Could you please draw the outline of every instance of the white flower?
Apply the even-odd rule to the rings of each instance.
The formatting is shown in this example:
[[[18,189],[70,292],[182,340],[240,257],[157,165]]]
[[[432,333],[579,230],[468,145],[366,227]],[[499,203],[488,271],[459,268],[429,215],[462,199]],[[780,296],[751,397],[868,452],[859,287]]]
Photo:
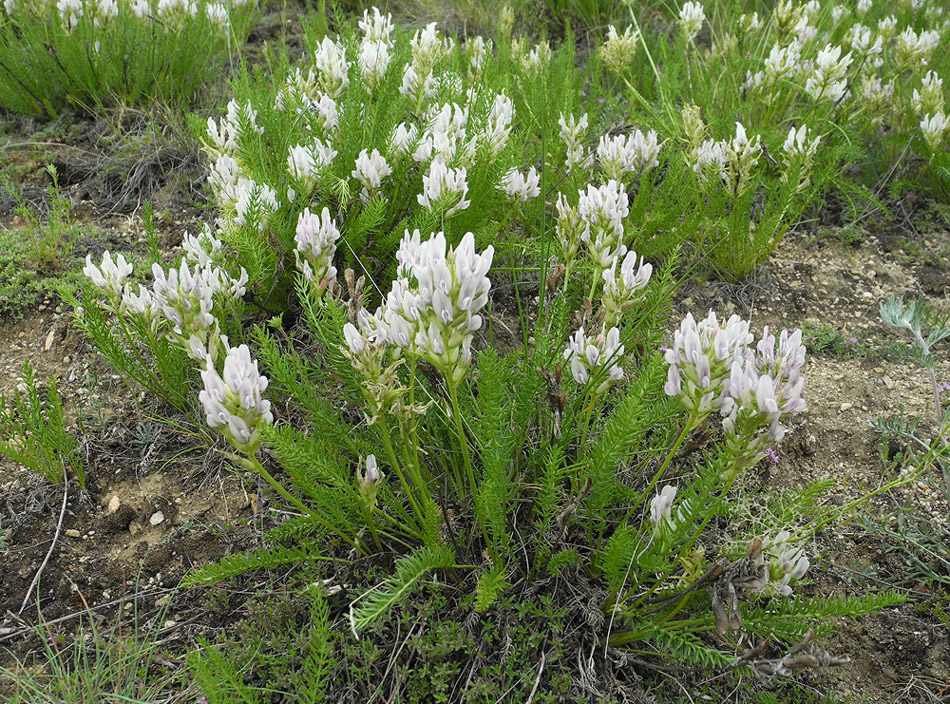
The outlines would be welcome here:
[[[872,0],[858,0],[856,11],[861,16],[865,15],[873,6]]]
[[[227,10],[223,4],[215,2],[211,2],[205,6],[206,14],[213,25],[220,29],[227,28],[229,22],[229,18]]]
[[[510,198],[519,200],[525,202],[540,195],[540,177],[534,166],[531,166],[526,174],[522,174],[519,170],[511,169],[505,174],[499,187]]]
[[[797,130],[792,126],[783,145],[783,151],[790,156],[794,156],[803,155],[808,158],[812,157],[815,153],[820,140],[819,136],[810,141],[808,139],[808,132],[806,124],[802,124]]]
[[[307,195],[317,181],[321,172],[331,164],[338,153],[329,145],[316,138],[311,146],[297,145],[290,147],[287,161],[288,171],[297,186],[303,188]]]
[[[84,13],[84,7],[81,0],[58,0],[56,6],[67,32],[70,32],[77,27],[80,19]],[[8,8],[7,8],[10,15],[15,14]]]
[[[404,121],[396,126],[389,142],[389,153],[391,157],[401,156],[409,153],[415,145],[419,137],[419,132],[418,128],[415,124],[407,125]]]
[[[642,258],[638,258],[637,253],[633,251],[628,251],[622,261],[619,256],[614,259],[610,267],[602,272],[602,277],[604,281],[603,304],[606,312],[605,321],[607,325],[618,325],[624,311],[630,309],[637,297],[638,292],[647,285],[652,275],[653,267]]]
[[[276,197],[276,192],[267,185],[258,184],[250,179],[239,177],[236,189],[237,198],[234,203],[234,213],[233,222],[239,226],[246,226],[263,232],[271,217],[279,207]]]
[[[157,318],[159,311],[158,307],[150,291],[140,284],[138,288],[138,293],[133,293],[130,286],[125,286],[119,308],[119,315],[134,315],[144,318],[150,325],[154,323]]]
[[[920,127],[923,133],[924,138],[931,150],[936,151],[942,146],[946,132],[950,126],[950,121],[944,113],[938,111],[938,113],[926,116],[921,120]]]
[[[620,342],[620,332],[618,327],[611,327],[608,331],[605,325],[598,334],[587,336],[583,327],[577,330],[571,338],[563,355],[565,360],[569,361],[573,378],[578,384],[585,385],[592,378],[600,383],[593,392],[597,395],[603,394],[613,383],[622,379],[624,374],[621,364],[623,359],[624,347]]]
[[[316,114],[321,124],[322,128],[325,132],[334,132],[339,126],[339,119],[338,108],[335,100],[326,94],[321,94],[317,100],[310,103],[309,106]]]
[[[385,74],[391,59],[389,51],[389,45],[383,40],[369,40],[363,42],[360,47],[358,59],[362,77],[371,92],[377,88]]]
[[[133,13],[138,19],[144,19],[150,15],[151,9],[148,0],[131,0],[130,6]]]
[[[689,1],[684,3],[680,10],[679,17],[681,29],[686,37],[687,41],[692,41],[701,29],[706,18],[703,6],[698,2]]]
[[[852,60],[852,53],[841,57],[841,47],[829,45],[819,51],[812,74],[808,78],[805,85],[805,91],[813,100],[836,103],[844,97],[847,84],[845,77]]]
[[[616,73],[620,74],[632,60],[636,50],[639,33],[633,31],[633,28],[628,26],[621,36],[614,25],[609,25],[607,38],[600,49],[601,58],[608,67]]]
[[[319,84],[323,92],[335,99],[340,97],[344,93],[349,82],[348,72],[350,64],[346,61],[345,48],[326,35],[315,50],[314,63],[319,73]]]
[[[739,451],[749,461],[768,444],[782,439],[785,430],[778,423],[783,414],[803,412],[808,407],[801,397],[804,381],[801,371],[805,361],[805,350],[800,329],[791,333],[784,329],[779,338],[777,351],[775,338],[766,327],[754,353],[747,349],[733,359],[729,377],[720,402],[720,413],[724,416],[723,425],[728,439],[739,446]],[[757,435],[758,427],[768,426],[767,435]]]
[[[588,116],[586,112],[578,119],[570,114],[566,120],[562,112],[559,117],[560,135],[566,146],[566,152],[565,165],[569,171],[576,167],[589,168],[593,161],[593,155],[588,153],[584,143],[588,126]]]
[[[223,367],[223,376],[218,373],[209,354],[206,358],[206,367],[201,375],[204,387],[199,395],[209,426],[220,430],[239,451],[253,456],[260,444],[261,426],[273,424],[273,415],[270,409],[270,402],[262,397],[262,392],[268,387],[268,379],[259,373],[256,360],[252,360],[248,346],[230,347],[224,342],[227,352]]]
[[[685,520],[684,509],[689,505],[687,500],[677,509],[675,518],[673,514],[673,504],[679,488],[674,485],[668,484],[650,501],[650,520],[654,527],[654,535],[661,538],[669,531],[675,530],[678,524]]]
[[[288,76],[284,87],[278,91],[275,101],[276,108],[282,111],[290,109],[301,110],[310,105],[318,98],[319,92],[316,75],[311,67],[305,75],[300,67],[296,67]]]
[[[599,141],[597,155],[601,167],[609,179],[622,181],[625,174],[631,173],[638,177],[651,168],[658,165],[657,157],[659,150],[656,131],[652,130],[645,134],[638,129],[633,129],[626,137],[622,135],[612,136],[602,136]]]
[[[392,15],[387,13],[384,17],[376,6],[372,8],[373,15],[371,17],[369,9],[364,10],[363,17],[358,24],[365,41],[377,41],[390,42],[390,37],[394,28],[392,21]]]
[[[900,69],[906,69],[927,64],[933,52],[939,44],[940,33],[936,31],[922,31],[918,36],[911,27],[907,28],[897,36],[895,62]]]
[[[364,202],[368,202],[379,190],[383,179],[392,174],[392,169],[378,150],[374,148],[370,154],[363,148],[358,156],[351,176],[359,181],[363,187],[361,197]]]
[[[442,372],[450,383],[457,384],[464,376],[470,366],[472,335],[483,326],[479,312],[487,302],[490,282],[487,276],[495,250],[490,245],[481,255],[475,251],[474,234],[466,233],[457,247],[446,252],[446,239],[441,231],[423,242],[418,229],[412,233],[406,232],[397,254],[397,277],[385,302],[374,316],[376,342],[395,345],[414,355],[421,356]]]
[[[211,264],[219,257],[223,247],[222,242],[213,235],[209,229],[205,229],[197,236],[184,232],[182,244],[186,260],[201,267]]]
[[[740,16],[738,24],[740,29],[743,33],[751,33],[756,31],[762,27],[762,21],[759,16],[757,10],[750,15],[744,13]]]
[[[122,295],[126,279],[132,274],[133,268],[131,264],[127,262],[123,255],[119,253],[114,261],[109,251],[104,251],[102,258],[101,266],[99,267],[92,263],[91,255],[87,255],[83,273],[91,280],[93,284],[109,297],[114,299]]]
[[[629,203],[627,195],[621,184],[613,179],[601,187],[588,186],[586,191],[579,191],[578,215],[587,223],[587,229],[582,235],[582,239],[588,246],[591,257],[595,264],[602,269],[608,268],[615,257],[625,252],[623,241],[624,235],[623,220],[629,213]]]
[[[562,250],[562,257],[566,266],[571,267],[576,258],[580,242],[589,240],[589,225],[580,215],[576,207],[570,206],[564,194],[559,194],[556,203],[557,217],[556,228],[556,234]]]
[[[298,217],[295,236],[296,248],[295,252],[296,264],[306,280],[314,284],[318,290],[334,289],[337,271],[333,264],[337,241],[340,237],[340,233],[328,210],[325,206],[319,216],[306,207]]]
[[[669,364],[668,377],[664,390],[668,396],[678,398],[690,414],[695,425],[713,410],[737,356],[742,356],[754,338],[749,331],[749,323],[734,315],[722,326],[711,310],[709,316],[697,323],[689,313],[674,334],[673,344],[665,353],[665,360]]]
[[[940,113],[944,112],[943,81],[934,71],[928,71],[922,82],[920,89],[914,89],[912,96],[912,103],[916,112],[921,116],[931,114]]]
[[[169,26],[178,30],[182,28],[186,20],[197,16],[198,8],[194,0],[159,0],[156,7],[159,18]]]
[[[418,203],[427,208],[432,209],[438,204],[445,208],[444,217],[448,218],[460,211],[469,207],[470,201],[466,199],[468,188],[466,168],[462,167],[457,169],[449,168],[441,159],[434,159],[427,172],[423,177],[423,192],[417,195]]]
[[[431,99],[435,94],[435,82],[431,73],[425,74],[420,74],[416,69],[413,64],[405,64],[402,83],[399,92],[420,102],[425,99]]]
[[[481,72],[486,54],[491,49],[492,43],[490,39],[487,44],[481,35],[478,35],[467,41],[465,45],[465,51],[468,59],[469,69],[472,74],[478,76]]]
[[[479,135],[479,142],[485,145],[492,158],[496,158],[504,148],[509,137],[514,113],[514,107],[512,102],[503,92],[494,97],[486,124]]]
[[[531,50],[527,56],[521,55],[520,60],[522,68],[529,77],[537,77],[547,66],[553,54],[548,41],[542,41]]]
[[[776,85],[784,78],[794,76],[799,72],[801,65],[800,51],[802,47],[797,43],[793,43],[787,46],[774,45],[764,63],[764,78],[766,83],[770,85]]]

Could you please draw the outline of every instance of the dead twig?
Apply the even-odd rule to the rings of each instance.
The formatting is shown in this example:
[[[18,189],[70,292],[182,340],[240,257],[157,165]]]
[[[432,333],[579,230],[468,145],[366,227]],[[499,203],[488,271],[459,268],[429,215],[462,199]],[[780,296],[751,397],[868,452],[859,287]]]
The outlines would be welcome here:
[[[68,478],[65,463],[63,460],[63,476],[64,480],[63,491],[63,499],[61,509],[55,531],[49,548],[40,566],[34,576],[27,590],[17,615],[22,614],[26,607],[34,590],[37,586],[41,576],[55,548],[62,528],[68,497]]]

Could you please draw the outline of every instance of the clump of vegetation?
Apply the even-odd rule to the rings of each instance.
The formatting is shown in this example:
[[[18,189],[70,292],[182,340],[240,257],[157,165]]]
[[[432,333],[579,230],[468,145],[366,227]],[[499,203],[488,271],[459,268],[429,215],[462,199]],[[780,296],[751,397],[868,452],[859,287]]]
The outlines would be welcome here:
[[[44,393],[37,383],[32,367],[27,362],[23,368],[21,387],[8,398],[0,395],[0,453],[44,477],[52,483],[63,483],[71,474],[82,488],[85,483],[84,466],[79,452],[77,439],[66,430],[63,404],[54,379],[50,378]]]
[[[224,2],[202,1],[96,0],[88,3],[77,0],[45,1],[7,0],[0,9],[0,108],[25,114],[54,117],[68,104],[87,111],[113,105],[142,106],[157,101],[168,104],[184,104],[215,76],[230,54],[241,47],[259,15],[256,4],[237,0]]]

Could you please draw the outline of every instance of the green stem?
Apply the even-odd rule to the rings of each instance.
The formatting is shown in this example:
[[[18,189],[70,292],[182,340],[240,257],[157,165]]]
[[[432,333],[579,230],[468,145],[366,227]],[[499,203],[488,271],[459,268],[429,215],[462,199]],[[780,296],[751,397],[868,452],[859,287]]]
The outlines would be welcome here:
[[[665,459],[653,477],[648,485],[641,493],[639,497],[628,511],[621,523],[622,526],[627,523],[636,511],[643,503],[652,490],[664,475],[676,453],[688,435],[696,425],[695,421],[695,417],[691,415],[680,434],[670,449]]]
[[[294,496],[264,468],[255,455],[249,453],[244,459],[237,455],[232,456],[239,461],[247,468],[261,477],[283,498],[302,512],[318,522],[331,532],[336,534],[361,554],[365,553],[355,541],[325,520],[320,514],[304,505],[298,498]]]
[[[462,452],[467,478],[470,486],[472,501],[476,497],[477,487],[469,448],[461,416],[457,392],[457,384],[449,381],[447,377],[446,381],[452,406],[452,413],[456,428],[457,437]]]
[[[390,462],[401,483],[403,490],[406,494],[420,527],[425,525],[425,515],[418,503],[414,494],[408,482],[407,482],[399,461],[392,444],[388,426],[384,418],[380,418],[378,422],[380,429],[380,434],[382,441]]]

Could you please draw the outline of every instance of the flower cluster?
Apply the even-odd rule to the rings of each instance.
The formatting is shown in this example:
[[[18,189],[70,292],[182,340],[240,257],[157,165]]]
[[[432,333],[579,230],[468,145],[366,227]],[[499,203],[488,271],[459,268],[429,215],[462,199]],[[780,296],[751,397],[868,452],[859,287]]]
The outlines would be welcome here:
[[[148,329],[155,330],[161,317],[171,328],[165,332],[194,360],[203,361],[207,355],[216,356],[219,335],[214,310],[216,298],[231,299],[241,298],[245,293],[247,274],[243,267],[235,280],[219,265],[222,243],[206,229],[198,236],[185,235],[183,242],[185,257],[178,266],[166,271],[157,263],[152,266],[153,282],[151,289],[140,285],[134,292],[127,281],[134,269],[120,253],[114,260],[108,251],[103,254],[101,266],[95,266],[88,255],[83,272],[105,296],[102,306],[117,316],[134,316],[142,320]]]
[[[336,243],[341,235],[328,210],[325,206],[319,216],[306,208],[298,217],[295,236],[296,247],[295,254],[297,267],[305,279],[313,285],[318,292],[335,289],[337,271],[332,261],[336,250]]]
[[[578,120],[573,114],[566,119],[562,113],[559,118],[560,137],[565,144],[566,150],[565,165],[569,171],[576,168],[589,168],[593,162],[593,155],[589,153],[584,143],[585,138],[588,127],[588,117],[585,112]]]
[[[270,402],[261,396],[268,384],[267,378],[259,373],[256,360],[252,360],[248,346],[229,347],[226,338],[221,338],[226,354],[223,366],[223,374],[219,374],[210,355],[205,358],[206,366],[201,375],[204,387],[199,394],[199,399],[203,407],[208,425],[221,431],[236,449],[250,456],[255,453],[261,442],[261,427],[273,423],[273,415],[270,409]]]
[[[648,284],[652,274],[653,267],[642,258],[638,259],[636,251],[628,251],[622,260],[618,255],[612,263],[609,269],[604,270],[602,274],[604,285],[602,298],[605,311],[605,324],[610,326],[619,324],[623,314],[631,308],[638,297],[640,291]]]
[[[679,16],[681,30],[686,39],[691,42],[701,30],[706,18],[703,6],[700,3],[689,0],[682,5]]]
[[[420,231],[406,232],[397,254],[399,265],[397,276],[386,299],[373,316],[363,316],[359,321],[361,329],[348,328],[347,343],[352,356],[365,352],[367,343],[395,347],[412,357],[423,358],[441,371],[451,385],[457,385],[466,374],[471,362],[471,347],[473,336],[482,326],[481,309],[486,305],[491,284],[487,276],[495,250],[490,246],[482,253],[476,252],[473,233],[466,233],[457,247],[448,249],[444,234],[439,232],[422,242]]]
[[[588,247],[591,259],[601,269],[609,268],[615,258],[625,253],[623,220],[629,215],[629,201],[626,192],[618,181],[611,179],[608,183],[599,187],[588,185],[586,191],[579,191],[578,215],[585,224],[585,230],[580,234],[580,238]]]
[[[665,360],[670,365],[665,390],[668,396],[678,398],[690,414],[690,424],[695,426],[715,408],[731,369],[732,363],[739,351],[748,347],[754,337],[749,331],[749,323],[734,315],[722,325],[711,310],[708,316],[697,323],[692,314],[688,314],[674,335],[673,345],[665,353]]]
[[[563,355],[564,359],[569,362],[573,378],[578,384],[585,385],[591,379],[599,383],[593,390],[594,395],[600,395],[607,391],[611,385],[625,377],[622,366],[624,347],[620,342],[620,329],[615,326],[608,329],[604,325],[599,333],[588,335],[583,328],[578,329],[570,339]]]
[[[607,38],[600,49],[600,56],[604,63],[613,71],[618,74],[622,73],[632,60],[635,54],[639,38],[639,32],[634,32],[632,27],[627,27],[623,34],[619,34],[615,26],[609,25]]]
[[[436,158],[431,163],[428,171],[423,177],[423,192],[417,195],[419,204],[429,209],[435,209],[439,206],[444,217],[448,218],[469,207],[471,203],[466,197],[468,193],[467,172],[466,167],[460,167],[456,169],[448,167],[442,159]]]
[[[597,149],[597,159],[606,176],[621,183],[626,175],[631,174],[637,179],[648,170],[658,165],[659,146],[657,140],[657,134],[653,129],[645,133],[638,129],[633,129],[626,137],[622,135],[612,136],[606,135],[601,137]]]
[[[526,202],[540,195],[540,177],[536,169],[532,166],[525,175],[514,168],[505,174],[499,187],[508,197],[522,202]]]
[[[723,425],[734,462],[734,471],[758,463],[765,448],[783,438],[784,430],[779,423],[782,416],[803,411],[807,407],[801,396],[804,382],[801,372],[806,357],[800,330],[782,332],[778,340],[766,328],[754,351],[751,347],[753,338],[747,322],[734,315],[723,326],[711,311],[709,316],[697,324],[690,314],[682,323],[665,355],[669,368],[665,391],[669,396],[678,398],[690,414],[690,426],[696,426],[716,408],[723,417]]]

